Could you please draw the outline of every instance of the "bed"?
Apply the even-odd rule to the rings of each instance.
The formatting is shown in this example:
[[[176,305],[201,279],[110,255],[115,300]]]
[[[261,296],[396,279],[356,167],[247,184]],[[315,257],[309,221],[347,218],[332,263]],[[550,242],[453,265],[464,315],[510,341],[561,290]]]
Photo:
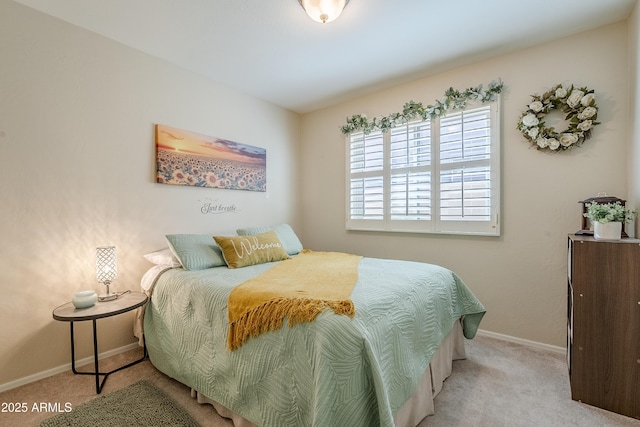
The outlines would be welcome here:
[[[238,348],[230,350],[227,342],[229,327],[227,306],[232,289],[288,260],[263,262],[232,269],[217,259],[208,263],[201,259],[203,251],[219,252],[211,236],[167,235],[174,258],[169,265],[157,260],[143,279],[143,288],[151,297],[144,313],[144,335],[150,360],[160,371],[190,387],[199,401],[213,404],[221,415],[233,419],[236,426],[341,426],[414,426],[433,411],[433,398],[451,369],[451,360],[464,357],[463,336],[472,339],[486,310],[456,274],[442,267],[424,263],[362,257],[358,264],[358,277],[351,293],[355,314],[351,317],[324,310],[312,321],[280,328],[248,339]],[[296,257],[302,248],[289,226],[274,227],[289,256]],[[265,229],[237,230],[240,235],[253,235]]]

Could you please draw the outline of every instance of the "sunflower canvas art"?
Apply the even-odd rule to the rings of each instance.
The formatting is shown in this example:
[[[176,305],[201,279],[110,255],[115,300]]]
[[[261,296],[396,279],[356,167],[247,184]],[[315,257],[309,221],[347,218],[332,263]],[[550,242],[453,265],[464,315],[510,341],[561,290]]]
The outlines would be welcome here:
[[[266,192],[266,149],[187,131],[156,124],[157,182],[165,184],[256,191]]]

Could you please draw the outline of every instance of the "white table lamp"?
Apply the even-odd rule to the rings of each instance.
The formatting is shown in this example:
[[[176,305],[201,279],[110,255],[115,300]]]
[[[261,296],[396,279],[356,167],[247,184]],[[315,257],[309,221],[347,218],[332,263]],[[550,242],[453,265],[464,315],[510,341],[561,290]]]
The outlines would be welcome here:
[[[106,293],[99,296],[98,301],[108,301],[116,299],[119,295],[111,293],[109,287],[112,281],[115,281],[117,277],[117,266],[116,247],[112,246],[96,247],[96,273],[97,281],[105,285],[106,287]]]

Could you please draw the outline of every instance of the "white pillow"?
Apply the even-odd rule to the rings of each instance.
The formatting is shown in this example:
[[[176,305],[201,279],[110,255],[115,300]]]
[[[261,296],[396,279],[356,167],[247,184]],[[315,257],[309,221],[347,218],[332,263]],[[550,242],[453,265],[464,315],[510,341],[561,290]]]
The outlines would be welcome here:
[[[168,248],[150,253],[143,255],[143,257],[152,263],[158,265],[164,266],[168,266],[174,268],[182,266],[179,261],[173,254],[169,248]]]

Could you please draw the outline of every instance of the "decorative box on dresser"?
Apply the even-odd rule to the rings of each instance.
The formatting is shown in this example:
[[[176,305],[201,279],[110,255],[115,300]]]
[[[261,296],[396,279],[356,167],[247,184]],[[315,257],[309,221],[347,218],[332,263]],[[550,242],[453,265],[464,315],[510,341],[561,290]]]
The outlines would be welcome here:
[[[586,236],[570,235],[568,239],[568,328],[567,353],[572,399],[631,417],[640,419],[640,239],[624,239],[617,241],[605,241]]]

